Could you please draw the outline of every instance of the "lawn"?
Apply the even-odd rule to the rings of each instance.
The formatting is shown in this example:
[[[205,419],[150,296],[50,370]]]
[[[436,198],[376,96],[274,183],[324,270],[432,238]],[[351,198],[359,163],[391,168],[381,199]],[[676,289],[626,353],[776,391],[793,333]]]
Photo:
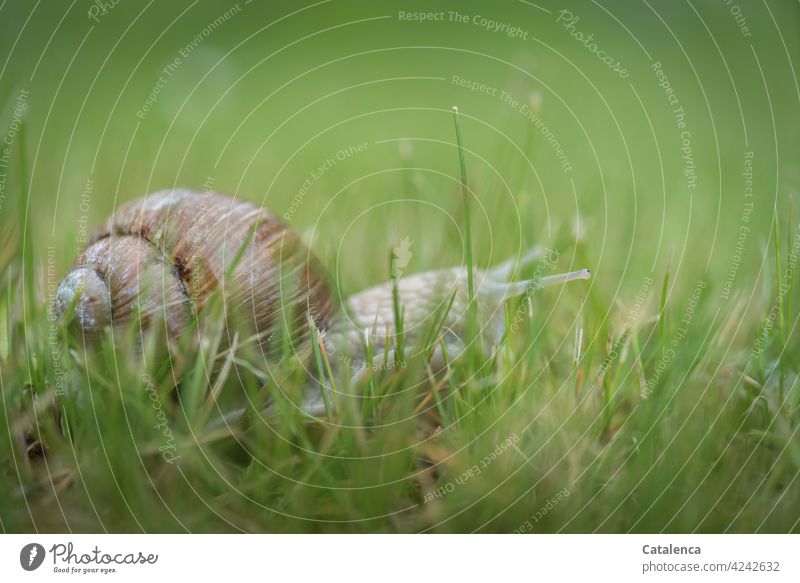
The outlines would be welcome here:
[[[314,3],[4,3],[0,5],[0,388],[0,529],[6,532],[800,532],[800,346],[798,342],[800,221],[800,87],[794,65],[800,56],[800,6],[795,2],[575,3],[361,2],[333,0]],[[330,383],[324,355],[286,354],[270,360],[223,318],[220,296],[177,343],[167,344],[163,327],[107,329],[101,338],[83,338],[53,316],[56,287],[95,228],[124,201],[176,186],[223,193],[269,208],[297,232],[322,263],[338,301],[391,278],[393,255],[406,274],[473,263],[482,270],[542,244],[552,261],[517,268],[518,279],[588,268],[592,279],[541,289],[505,304],[506,333],[496,344],[467,351],[435,371],[426,358],[442,341],[435,335],[404,347],[405,357],[355,378],[337,366],[335,408],[312,418],[295,407],[312,373]],[[453,105],[459,106],[461,153],[454,124]]]

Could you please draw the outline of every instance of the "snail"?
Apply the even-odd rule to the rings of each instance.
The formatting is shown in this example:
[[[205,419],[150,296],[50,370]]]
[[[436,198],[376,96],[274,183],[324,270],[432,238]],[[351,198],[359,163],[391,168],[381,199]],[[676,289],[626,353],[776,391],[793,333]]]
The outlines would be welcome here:
[[[88,244],[58,287],[55,298],[55,312],[60,318],[74,302],[73,323],[84,334],[90,337],[99,335],[109,325],[122,328],[138,319],[145,327],[155,318],[164,319],[170,338],[178,338],[194,317],[201,312],[217,289],[221,287],[228,312],[242,315],[268,351],[282,319],[288,328],[307,336],[307,314],[313,313],[316,327],[326,329],[334,308],[334,299],[327,284],[323,268],[302,243],[299,236],[271,213],[252,204],[217,194],[176,189],[158,192],[122,205],[90,238]]]
[[[437,314],[444,314],[441,324],[447,352],[459,353],[463,345],[468,309],[468,275],[466,267],[454,267],[409,275],[362,291],[341,302],[333,294],[323,267],[302,242],[300,236],[266,209],[220,194],[177,189],[156,192],[123,205],[95,232],[57,289],[54,308],[58,317],[71,316],[70,324],[88,337],[97,336],[109,326],[115,328],[136,325],[147,326],[156,318],[164,320],[169,338],[179,338],[219,289],[224,300],[226,313],[240,313],[268,357],[273,357],[286,334],[297,351],[310,346],[312,327],[321,332],[325,351],[348,355],[355,368],[368,366],[365,345],[370,343],[374,358],[390,350],[395,336],[395,303],[402,308],[404,344],[412,347],[428,332]],[[590,277],[587,269],[523,281],[508,281],[515,269],[543,257],[548,251],[538,246],[523,256],[487,270],[473,269],[478,322],[487,341],[498,342],[503,334],[505,300],[546,286]]]

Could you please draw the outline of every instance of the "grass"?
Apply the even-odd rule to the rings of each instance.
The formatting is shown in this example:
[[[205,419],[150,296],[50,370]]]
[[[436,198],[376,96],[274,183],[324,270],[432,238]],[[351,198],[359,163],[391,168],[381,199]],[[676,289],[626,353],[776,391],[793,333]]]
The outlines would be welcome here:
[[[34,98],[56,94],[48,82],[61,76],[57,54],[71,54],[72,39],[56,35],[32,88],[24,135],[18,135],[0,210],[0,492],[0,529],[6,532],[800,532],[800,409],[796,224],[788,193],[797,170],[796,137],[768,133],[763,89],[751,80],[765,78],[777,117],[791,128],[798,106],[774,72],[786,58],[771,25],[749,12],[759,49],[765,73],[751,67],[735,98],[714,48],[718,42],[733,63],[741,40],[724,7],[699,6],[716,35],[713,44],[690,37],[691,68],[677,64],[676,47],[651,44],[661,33],[639,35],[655,59],[661,60],[687,113],[703,188],[688,201],[674,119],[649,65],[599,12],[596,36],[629,67],[637,98],[558,27],[539,32],[587,71],[593,85],[577,83],[569,65],[536,48],[536,80],[475,54],[432,51],[422,64],[416,48],[337,62],[292,85],[296,69],[319,65],[319,54],[380,47],[396,32],[396,45],[432,45],[442,29],[372,23],[363,37],[345,28],[307,39],[303,51],[279,53],[269,64],[269,83],[290,85],[260,110],[265,80],[244,74],[265,52],[246,47],[212,70],[216,56],[198,50],[171,79],[141,125],[134,117],[155,80],[141,70],[159,71],[187,42],[176,28],[159,46],[144,29],[133,42],[122,32],[132,18],[123,2],[86,39],[88,50],[52,104]],[[51,288],[63,276],[78,247],[79,192],[90,175],[95,183],[87,223],[97,226],[121,201],[158,188],[205,183],[293,216],[289,222],[310,241],[342,297],[391,277],[391,247],[410,235],[415,255],[404,273],[468,262],[483,268],[540,242],[560,253],[555,272],[590,267],[593,280],[540,290],[506,306],[507,334],[491,351],[472,351],[433,372],[426,359],[442,341],[440,313],[421,346],[402,345],[395,358],[359,380],[337,375],[317,336],[307,355],[292,354],[287,336],[283,357],[267,362],[246,335],[221,323],[222,300],[213,303],[178,345],[167,346],[159,324],[146,332],[110,330],[100,341],[86,342],[50,318]],[[565,174],[542,130],[494,97],[449,86],[454,73],[524,96],[533,89],[545,92],[536,109],[568,153],[574,172]],[[724,292],[741,215],[741,143],[734,123],[741,114],[748,124],[757,180],[759,199],[731,288]],[[449,42],[515,62],[521,47],[467,26],[450,30]],[[308,380],[306,365],[334,389],[326,417],[311,418],[297,408]],[[295,210],[291,198],[315,169],[347,144],[369,143],[366,152],[335,161]],[[318,21],[288,19],[264,44],[294,41]],[[233,26],[216,31],[213,41],[232,48],[245,35]],[[205,8],[185,29],[189,40],[218,14]],[[10,71],[25,80],[38,60],[12,60]],[[216,108],[217,95],[233,85],[225,74],[240,75],[243,84]],[[781,177],[770,175],[776,143],[781,153]],[[791,23],[792,7],[775,8],[777,21]],[[139,71],[139,45],[156,46]],[[196,119],[182,101],[189,94],[203,115]],[[681,32],[681,8],[664,16]],[[295,117],[298,94],[314,107]],[[496,18],[517,22],[523,4]],[[633,23],[647,33],[647,14],[643,8]],[[81,101],[96,71],[99,89]],[[403,329],[407,316],[395,301],[395,319]],[[516,278],[533,277],[536,265],[517,270]],[[121,41],[121,55],[108,50],[108,38]],[[50,39],[49,21],[40,23],[39,38]],[[313,119],[347,121],[317,128]],[[104,70],[106,55],[122,77]],[[460,105],[454,136],[452,102]],[[340,23],[339,11],[319,20]],[[783,33],[793,52],[797,36]]]
[[[771,318],[738,300],[725,313],[715,307],[713,282],[697,300],[687,325],[688,296],[668,292],[671,260],[667,259],[660,296],[651,289],[636,320],[623,336],[616,324],[609,325],[610,342],[602,341],[602,316],[583,303],[585,324],[538,310],[481,363],[473,353],[448,363],[444,372],[434,375],[424,359],[442,339],[434,332],[422,350],[409,350],[404,367],[377,372],[360,386],[340,389],[326,419],[309,418],[295,407],[305,374],[297,359],[266,364],[251,343],[233,341],[223,325],[210,326],[171,350],[164,346],[162,329],[146,331],[143,347],[136,335],[110,332],[105,342],[87,343],[51,321],[44,301],[25,306],[25,276],[38,268],[18,245],[4,267],[2,383],[3,409],[0,448],[4,481],[12,491],[0,503],[4,531],[164,531],[411,532],[516,531],[536,516],[533,531],[623,531],[798,531],[800,452],[796,352],[786,343],[786,322],[796,322],[778,290],[783,278],[777,274],[769,292],[781,317],[765,338],[762,373],[753,373],[751,344]],[[564,293],[576,309],[586,291],[575,285],[537,298],[543,304]],[[333,381],[330,362],[315,340],[314,351],[319,377]],[[776,225],[774,271],[797,259],[783,254]],[[219,419],[237,405],[247,412],[228,426]],[[542,516],[541,507],[564,490],[557,509]],[[484,385],[476,388],[471,375],[487,367]],[[626,305],[617,306],[611,321],[624,321]],[[748,341],[730,343],[733,327]],[[68,389],[60,395],[55,382],[62,378]],[[144,384],[154,387],[146,392],[129,389]],[[370,399],[359,399],[369,385]]]

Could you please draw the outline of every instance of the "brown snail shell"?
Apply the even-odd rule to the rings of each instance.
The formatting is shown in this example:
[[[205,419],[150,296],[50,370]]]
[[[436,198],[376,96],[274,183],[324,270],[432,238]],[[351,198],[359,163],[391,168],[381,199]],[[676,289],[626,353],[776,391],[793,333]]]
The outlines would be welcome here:
[[[335,301],[322,266],[301,241],[299,236],[266,209],[219,194],[177,189],[158,192],[122,205],[92,237],[88,246],[78,257],[71,272],[63,279],[56,294],[55,311],[60,317],[75,303],[73,323],[87,336],[97,335],[108,326],[123,327],[139,322],[144,327],[157,318],[164,321],[170,337],[178,338],[218,290],[222,292],[226,314],[241,314],[269,356],[287,335],[295,350],[308,346],[309,322],[324,333],[326,351],[353,358],[354,367],[365,366],[365,343],[370,343],[374,356],[391,349],[395,342],[394,287],[404,314],[404,336],[409,347],[423,338],[436,313],[451,300],[441,327],[448,350],[455,356],[463,345],[468,300],[466,267],[445,268],[406,276],[394,282],[386,282],[349,297],[343,308]],[[519,257],[487,270],[474,269],[478,315],[484,341],[496,344],[504,333],[503,303],[510,298],[535,292],[539,288],[590,277],[588,270],[545,276],[523,281],[509,281],[516,268],[543,259],[548,250],[538,247]],[[541,266],[553,267],[554,263],[546,261]]]
[[[319,329],[327,328],[336,304],[322,266],[302,243],[298,235],[270,212],[253,204],[219,194],[176,189],[158,192],[130,202],[118,208],[110,219],[93,234],[87,247],[76,260],[73,269],[62,281],[56,294],[55,311],[61,316],[74,301],[74,322],[85,335],[96,335],[108,325],[127,326],[139,320],[144,327],[155,318],[163,319],[171,337],[177,337],[206,305],[216,290],[221,290],[226,314],[239,314],[256,335],[266,352],[275,347],[276,335],[287,334],[295,341],[307,338],[309,317]]]

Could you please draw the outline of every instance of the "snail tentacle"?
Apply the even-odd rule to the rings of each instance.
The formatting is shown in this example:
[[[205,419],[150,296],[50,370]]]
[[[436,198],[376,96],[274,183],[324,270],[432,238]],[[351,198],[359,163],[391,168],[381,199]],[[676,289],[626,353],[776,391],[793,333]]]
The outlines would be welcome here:
[[[477,293],[487,299],[493,299],[497,301],[504,301],[524,294],[529,290],[534,290],[543,288],[572,281],[590,279],[591,274],[588,269],[582,269],[576,271],[515,282],[486,281]]]
[[[544,256],[547,251],[545,247],[541,245],[536,245],[518,258],[512,257],[501,263],[489,269],[487,273],[490,279],[496,281],[507,281],[512,275],[515,270],[528,266]]]

